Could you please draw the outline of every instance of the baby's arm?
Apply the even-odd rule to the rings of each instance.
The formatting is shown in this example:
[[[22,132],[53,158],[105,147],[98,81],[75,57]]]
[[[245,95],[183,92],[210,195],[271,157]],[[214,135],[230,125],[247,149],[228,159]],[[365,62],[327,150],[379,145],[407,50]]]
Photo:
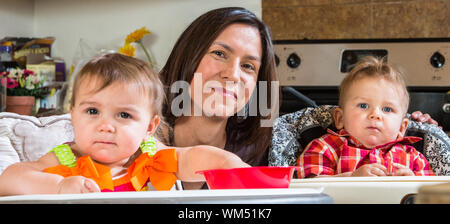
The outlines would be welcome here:
[[[360,167],[354,171],[350,171],[342,173],[337,173],[336,170],[338,155],[335,150],[329,146],[331,144],[326,144],[325,136],[321,138],[314,140],[308,144],[304,151],[299,158],[297,162],[301,169],[298,172],[298,176],[302,178],[315,177],[339,177],[362,176],[386,176],[387,172],[386,168],[380,164],[366,164]]]
[[[414,156],[414,163],[412,171],[413,172],[415,176],[433,176],[435,175],[431,166],[425,156],[421,153],[416,150],[413,150]]]
[[[46,154],[37,161],[33,162],[23,162],[14,164],[8,167],[0,176],[0,195],[36,194],[76,193],[96,192],[100,191],[98,185],[91,179],[79,176],[74,176],[65,178],[59,175],[44,172],[43,170],[49,167],[60,165],[55,153],[51,152]]]
[[[157,139],[155,139],[157,149],[171,148],[175,148],[177,153],[178,163],[178,171],[176,174],[177,178],[183,181],[194,182],[205,181],[205,180],[202,174],[195,174],[196,171],[212,169],[228,168],[245,167],[251,167],[247,163],[243,162],[238,156],[233,153],[227,151],[213,146],[205,145],[201,145],[189,147],[179,147],[167,146],[161,142]]]
[[[300,166],[300,170],[296,172],[300,178],[304,178],[324,176],[330,176],[335,175],[336,163],[335,158],[333,155],[334,150],[322,141],[319,139],[315,139],[308,144],[305,148],[303,152],[300,156],[297,161],[297,165]]]
[[[178,178],[183,181],[204,181],[203,175],[194,173],[197,171],[212,169],[221,169],[243,167],[249,167],[249,165],[245,163],[235,154],[222,149],[211,146],[203,145],[190,147],[182,148],[177,148],[178,167],[178,171],[176,174]]]
[[[48,167],[58,165],[59,163],[54,153],[47,153],[37,161],[33,162],[24,162],[16,163],[8,167],[0,176],[0,195],[32,194],[35,193],[58,193],[58,183],[64,178],[58,175],[45,173],[43,170]]]

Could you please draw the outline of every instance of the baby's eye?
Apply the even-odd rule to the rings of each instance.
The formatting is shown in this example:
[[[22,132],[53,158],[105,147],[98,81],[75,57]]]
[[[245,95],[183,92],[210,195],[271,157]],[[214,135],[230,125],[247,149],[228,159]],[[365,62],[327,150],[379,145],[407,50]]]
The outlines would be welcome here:
[[[124,112],[120,112],[119,115],[121,118],[125,118],[126,119],[131,118],[131,115],[128,113]]]
[[[393,109],[390,107],[383,107],[382,110],[384,112],[390,113],[388,112],[393,112]]]
[[[90,115],[94,115],[98,114],[98,110],[94,108],[89,108],[85,111]]]
[[[368,109],[369,105],[368,107],[368,104],[364,103],[360,103],[359,102],[358,107],[364,109]]]

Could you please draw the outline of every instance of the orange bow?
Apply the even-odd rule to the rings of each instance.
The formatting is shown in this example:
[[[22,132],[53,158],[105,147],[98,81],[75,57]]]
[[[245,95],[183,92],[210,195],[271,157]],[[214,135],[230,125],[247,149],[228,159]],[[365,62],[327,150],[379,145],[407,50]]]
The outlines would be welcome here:
[[[177,171],[178,165],[175,149],[165,149],[157,152],[152,156],[147,153],[141,154],[129,168],[128,172],[131,176],[131,182],[136,191],[139,191],[144,186],[148,179],[156,190],[170,190],[176,182],[177,178],[174,173]]]
[[[59,165],[45,169],[44,172],[56,174],[60,175],[64,177],[75,176],[83,176],[91,179],[95,181],[99,186],[101,190],[105,189],[114,190],[114,186],[111,173],[109,167],[93,162],[89,156],[83,156],[78,159],[75,167],[70,168],[63,165]]]

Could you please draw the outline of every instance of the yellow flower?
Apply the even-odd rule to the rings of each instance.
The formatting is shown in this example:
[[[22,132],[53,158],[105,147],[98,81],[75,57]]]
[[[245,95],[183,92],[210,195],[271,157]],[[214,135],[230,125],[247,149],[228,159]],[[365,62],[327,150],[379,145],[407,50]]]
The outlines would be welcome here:
[[[134,57],[134,54],[136,50],[136,47],[133,46],[127,43],[119,49],[119,53],[130,56],[130,57]]]
[[[125,45],[119,49],[119,53],[121,53],[129,56],[134,57],[134,53],[136,49],[136,47],[135,47],[130,44],[135,43],[136,43],[141,46],[148,60],[151,67],[154,68],[154,65],[149,54],[142,41],[141,41],[144,36],[151,33],[145,26],[141,28],[136,30],[128,35],[125,40]]]
[[[128,44],[135,42],[139,42],[144,36],[151,33],[145,26],[141,28],[136,30],[128,35],[126,38],[125,43]]]

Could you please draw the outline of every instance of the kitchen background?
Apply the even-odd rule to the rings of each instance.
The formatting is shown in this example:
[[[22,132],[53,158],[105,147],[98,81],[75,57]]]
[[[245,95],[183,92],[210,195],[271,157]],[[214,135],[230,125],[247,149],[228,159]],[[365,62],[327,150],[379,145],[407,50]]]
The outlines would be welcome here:
[[[296,39],[355,39],[378,38],[417,38],[450,37],[450,0],[444,0],[262,0],[262,12],[263,20],[270,26],[275,40]]]
[[[403,38],[450,38],[450,0],[245,0],[230,0],[226,1],[216,0],[114,0],[0,0],[0,39],[4,37],[54,37],[51,56],[60,58],[65,62],[66,76],[68,76],[70,67],[86,46],[96,50],[104,49],[117,51],[122,45],[127,34],[144,26],[150,30],[151,34],[145,37],[143,41],[157,67],[162,68],[175,42],[185,27],[201,14],[211,9],[228,6],[238,6],[247,8],[265,21],[271,29],[274,41],[296,40],[376,39]],[[446,82],[442,91],[442,85],[439,90],[440,102],[447,102],[445,93],[449,87]],[[136,57],[146,60],[144,52],[137,49]],[[445,73],[444,79],[450,74]]]
[[[56,39],[53,45],[52,55],[63,58],[66,63],[70,63],[80,40],[83,39],[95,48],[118,49],[128,33],[145,25],[152,33],[146,40],[146,44],[157,64],[163,65],[176,39],[190,22],[202,13],[214,8],[229,6],[239,6],[247,8],[260,17],[270,26],[274,40],[299,39],[342,39],[365,38],[411,38],[450,37],[450,0],[245,0],[230,0],[226,1],[216,0],[97,0],[0,0],[0,38],[6,36],[29,37],[43,37],[52,36]]]
[[[238,0],[221,1],[215,0],[115,0],[0,0],[0,39],[5,36],[34,37],[45,37],[50,36],[55,37],[52,50],[52,56],[61,57],[65,60],[66,64],[70,64],[81,39],[94,48],[118,50],[122,45],[127,34],[143,26],[147,27],[152,33],[144,39],[147,48],[158,65],[163,65],[179,35],[196,17],[209,10],[215,8],[229,6],[240,6],[245,7],[261,17],[261,0],[246,1]],[[145,59],[145,55],[137,53],[137,57]]]

